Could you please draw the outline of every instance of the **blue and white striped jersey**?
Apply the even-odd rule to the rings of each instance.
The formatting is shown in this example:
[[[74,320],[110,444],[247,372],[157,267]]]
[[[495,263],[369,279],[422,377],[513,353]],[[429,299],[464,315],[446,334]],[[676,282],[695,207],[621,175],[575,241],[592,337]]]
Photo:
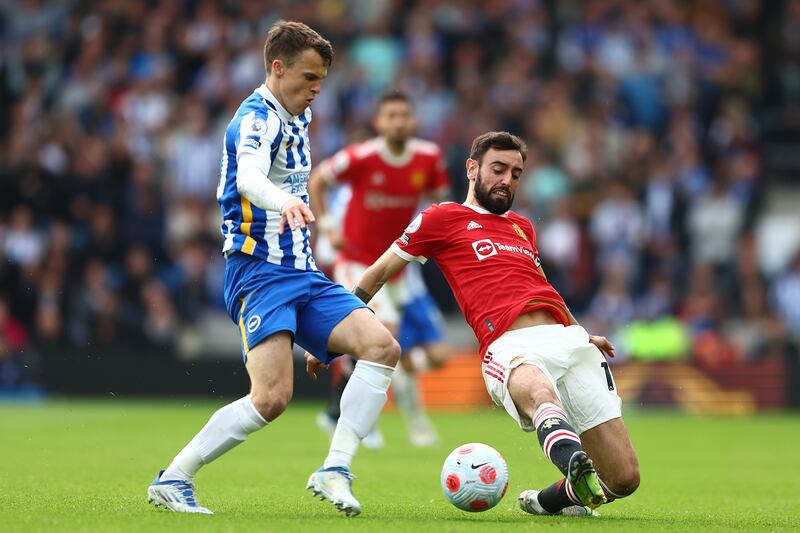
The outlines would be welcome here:
[[[227,127],[224,140],[217,197],[222,213],[221,231],[224,238],[223,253],[233,250],[248,254],[274,264],[292,267],[301,270],[317,270],[309,244],[310,230],[297,228],[293,232],[286,226],[283,235],[278,235],[279,212],[260,209],[238,193],[236,180],[238,159],[244,153],[258,155],[261,168],[275,186],[309,204],[307,185],[311,164],[308,130],[312,112],[308,107],[302,115],[292,116],[281,105],[265,85],[260,85],[241,105]]]

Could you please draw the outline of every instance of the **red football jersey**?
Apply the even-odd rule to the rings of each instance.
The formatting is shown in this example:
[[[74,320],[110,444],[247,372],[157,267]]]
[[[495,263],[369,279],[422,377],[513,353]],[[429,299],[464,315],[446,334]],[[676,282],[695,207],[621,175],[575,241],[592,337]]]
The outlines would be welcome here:
[[[510,211],[503,215],[496,215],[475,206],[448,202],[432,206],[424,211],[408,226],[403,234],[392,246],[392,250],[403,259],[424,262],[430,257],[434,258],[447,280],[468,322],[479,339],[482,354],[491,343],[506,331],[520,314],[539,308],[549,309],[557,320],[567,326],[569,322],[565,301],[539,271],[540,262],[536,246],[534,229],[530,221]]]
[[[399,156],[392,155],[382,138],[378,137],[362,143],[349,146],[322,163],[321,170],[327,180],[351,184],[352,195],[345,214],[343,233],[345,245],[341,253],[343,258],[369,265],[379,258],[408,224],[422,199],[423,193],[448,187],[449,181],[441,151],[435,143],[411,138],[407,143],[405,153]]]

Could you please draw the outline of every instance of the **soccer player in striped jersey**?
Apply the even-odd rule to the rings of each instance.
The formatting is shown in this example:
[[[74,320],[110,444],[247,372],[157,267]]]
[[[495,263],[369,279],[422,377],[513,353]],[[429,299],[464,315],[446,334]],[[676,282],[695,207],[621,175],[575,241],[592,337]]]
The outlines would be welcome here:
[[[630,495],[639,485],[638,461],[621,416],[621,403],[604,355],[614,356],[614,348],[605,337],[590,335],[579,325],[541,269],[533,223],[510,210],[522,171],[527,149],[522,139],[505,132],[490,132],[475,138],[466,166],[469,188],[465,203],[444,202],[423,211],[381,257],[360,278],[354,292],[366,302],[411,261],[423,263],[432,256],[444,274],[480,344],[483,377],[490,397],[507,411],[524,431],[535,432],[546,455],[564,477],[544,490],[525,490],[519,497],[520,508],[532,514],[587,514],[604,502]],[[312,370],[321,364],[310,360]]]
[[[221,173],[217,196],[223,215],[222,231],[226,264],[224,289],[228,313],[241,332],[243,358],[251,383],[250,394],[216,411],[198,434],[181,450],[166,470],[160,472],[148,489],[148,500],[178,512],[212,514],[196,502],[193,479],[198,470],[277,418],[283,412],[292,395],[293,377],[292,347],[294,342],[328,362],[343,352],[357,358],[352,379],[342,394],[340,416],[324,466],[311,475],[306,486],[351,517],[362,511],[352,494],[350,465],[361,440],[375,424],[386,400],[386,392],[401,351],[398,344],[365,304],[348,291],[327,279],[316,267],[309,246],[309,225],[315,219],[308,205],[307,182],[311,167],[308,127],[311,120],[310,105],[319,92],[334,53],[329,42],[303,23],[279,21],[269,30],[264,48],[266,82],[245,99],[228,125],[222,148]]]

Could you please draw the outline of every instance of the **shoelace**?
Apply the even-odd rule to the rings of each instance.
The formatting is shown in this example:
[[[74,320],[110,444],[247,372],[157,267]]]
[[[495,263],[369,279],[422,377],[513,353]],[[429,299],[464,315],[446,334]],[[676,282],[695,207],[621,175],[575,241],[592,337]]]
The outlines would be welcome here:
[[[194,484],[191,482],[183,480],[171,480],[165,483],[172,486],[179,490],[181,497],[187,505],[193,506],[197,506],[194,491],[195,491]]]
[[[160,483],[171,485],[181,490],[190,490],[194,491],[194,486],[193,482],[188,481],[184,480],[167,480]]]

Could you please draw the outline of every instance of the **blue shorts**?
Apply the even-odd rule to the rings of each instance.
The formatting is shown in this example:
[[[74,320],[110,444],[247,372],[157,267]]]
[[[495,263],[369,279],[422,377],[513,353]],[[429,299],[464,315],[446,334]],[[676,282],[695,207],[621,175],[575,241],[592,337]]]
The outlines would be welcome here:
[[[402,318],[398,330],[398,340],[404,354],[413,348],[441,341],[444,337],[444,323],[441,313],[432,298],[427,294],[415,297],[404,306]]]
[[[286,331],[291,333],[293,341],[324,362],[328,362],[340,354],[328,351],[328,339],[333,328],[355,309],[366,307],[359,299],[341,286],[334,283],[319,271],[303,271],[266,262],[242,253],[232,253],[226,261],[224,292],[226,308],[230,317],[240,328],[242,339],[242,353],[246,363],[247,353],[266,338],[278,332]]]

